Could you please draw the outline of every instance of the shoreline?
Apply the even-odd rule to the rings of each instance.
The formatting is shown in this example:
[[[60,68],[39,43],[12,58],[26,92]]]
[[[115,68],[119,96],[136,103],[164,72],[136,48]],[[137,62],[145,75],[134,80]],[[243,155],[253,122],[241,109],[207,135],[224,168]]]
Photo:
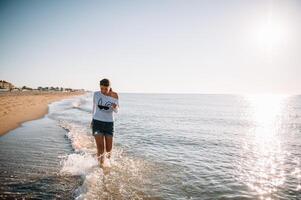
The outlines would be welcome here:
[[[21,126],[25,122],[41,118],[47,114],[49,110],[49,104],[53,102],[78,96],[83,95],[88,92],[84,91],[68,92],[30,91],[23,92],[8,92],[0,93],[0,137],[6,134],[10,131],[15,129]]]

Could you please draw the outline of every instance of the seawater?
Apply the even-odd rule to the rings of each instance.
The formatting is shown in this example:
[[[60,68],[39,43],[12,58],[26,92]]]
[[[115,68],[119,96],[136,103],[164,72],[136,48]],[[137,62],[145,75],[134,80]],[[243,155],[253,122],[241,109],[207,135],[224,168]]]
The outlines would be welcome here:
[[[49,112],[44,118],[26,123],[0,138],[0,151],[1,173],[0,194],[2,198],[19,197],[49,199],[189,199],[301,199],[301,96],[265,95],[152,94],[120,94],[120,109],[116,117],[113,153],[110,169],[105,171],[98,167],[95,155],[96,147],[90,128],[92,104],[92,92],[82,96],[50,104]]]

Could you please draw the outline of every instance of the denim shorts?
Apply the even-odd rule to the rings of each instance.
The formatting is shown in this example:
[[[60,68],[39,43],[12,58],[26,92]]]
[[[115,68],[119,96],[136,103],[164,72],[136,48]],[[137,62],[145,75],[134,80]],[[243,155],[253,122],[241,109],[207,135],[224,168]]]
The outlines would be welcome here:
[[[101,121],[94,119],[92,121],[92,134],[93,136],[100,135],[109,136],[113,136],[114,130],[114,122],[107,122]]]

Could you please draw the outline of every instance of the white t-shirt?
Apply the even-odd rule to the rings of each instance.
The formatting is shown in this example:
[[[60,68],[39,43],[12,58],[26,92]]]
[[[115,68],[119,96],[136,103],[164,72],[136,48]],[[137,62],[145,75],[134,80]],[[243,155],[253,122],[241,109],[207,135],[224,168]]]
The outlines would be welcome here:
[[[92,111],[93,119],[106,122],[113,122],[114,120],[114,116],[113,112],[117,113],[119,108],[119,103],[118,99],[103,94],[99,91],[97,91],[93,93],[93,107]],[[113,103],[117,104],[117,107],[114,109],[113,110],[112,105]],[[98,106],[98,105],[104,106],[101,110]],[[108,109],[103,109],[106,107],[108,107]]]

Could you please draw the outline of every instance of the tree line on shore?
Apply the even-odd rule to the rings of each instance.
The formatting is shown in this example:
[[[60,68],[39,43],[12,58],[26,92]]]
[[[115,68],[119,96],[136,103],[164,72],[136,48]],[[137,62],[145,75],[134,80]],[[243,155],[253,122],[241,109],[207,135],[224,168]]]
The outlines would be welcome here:
[[[40,86],[36,88],[32,88],[27,86],[17,87],[15,86],[11,83],[4,80],[0,80],[0,89],[3,91],[54,91],[69,92],[80,91],[84,91],[84,89],[76,89],[70,88],[56,87],[50,86],[52,87],[44,87]]]

